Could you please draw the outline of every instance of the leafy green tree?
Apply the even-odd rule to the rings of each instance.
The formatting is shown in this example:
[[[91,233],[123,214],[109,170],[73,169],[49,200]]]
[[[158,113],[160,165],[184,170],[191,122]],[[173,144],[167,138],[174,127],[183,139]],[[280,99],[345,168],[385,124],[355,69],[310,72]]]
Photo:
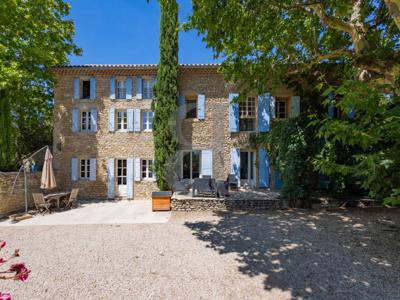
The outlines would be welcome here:
[[[61,0],[48,1],[44,0],[1,0],[0,5],[0,105],[2,109],[0,116],[0,128],[1,132],[0,143],[0,169],[5,170],[13,168],[20,157],[42,146],[51,142],[52,92],[55,82],[50,67],[68,63],[67,55],[80,53],[80,49],[73,43],[74,25],[68,18],[70,8],[69,4]]]
[[[217,0],[193,0],[193,13],[186,28],[195,28],[202,34],[207,45],[215,51],[215,55],[224,58],[222,69],[228,79],[240,83],[244,91],[253,90],[259,91],[270,90],[278,84],[296,82],[296,86],[307,85],[317,88],[320,97],[325,97],[324,110],[317,109],[308,111],[321,127],[320,136],[326,141],[325,146],[315,161],[317,168],[325,173],[337,178],[351,177],[369,191],[371,195],[387,196],[390,190],[398,187],[395,156],[399,148],[400,132],[395,124],[399,121],[396,109],[399,88],[397,84],[400,73],[399,39],[400,35],[400,0],[377,1],[355,0],[324,1],[236,0],[229,1]],[[327,110],[331,102],[342,110],[342,118],[328,118]],[[389,91],[393,96],[393,102],[382,102],[382,94]],[[350,120],[345,116],[353,109],[356,113],[356,117]],[[306,78],[315,77],[315,81],[307,81],[303,79],[304,73]],[[328,94],[333,95],[334,99],[328,99]],[[346,158],[341,151],[347,154]]]
[[[161,8],[160,33],[160,60],[157,75],[157,82],[155,87],[156,95],[155,99],[152,103],[154,112],[154,126],[153,131],[155,147],[155,170],[158,187],[162,190],[168,189],[168,182],[167,178],[173,171],[175,167],[175,157],[178,144],[176,130],[176,118],[178,91],[178,35],[179,31],[178,12],[178,3],[174,0],[158,0]]]

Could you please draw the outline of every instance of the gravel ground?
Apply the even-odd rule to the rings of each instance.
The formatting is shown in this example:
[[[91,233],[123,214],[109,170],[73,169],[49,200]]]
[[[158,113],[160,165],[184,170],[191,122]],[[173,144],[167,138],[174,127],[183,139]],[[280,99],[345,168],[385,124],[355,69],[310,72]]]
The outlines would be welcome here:
[[[362,210],[323,212],[295,210],[291,211],[273,211],[259,214],[241,213],[174,213],[169,223],[162,224],[88,225],[12,227],[0,227],[0,239],[8,240],[8,249],[20,248],[22,255],[21,259],[33,270],[27,282],[2,281],[0,290],[12,292],[14,299],[310,299],[400,299],[399,279],[400,275],[400,210]]]

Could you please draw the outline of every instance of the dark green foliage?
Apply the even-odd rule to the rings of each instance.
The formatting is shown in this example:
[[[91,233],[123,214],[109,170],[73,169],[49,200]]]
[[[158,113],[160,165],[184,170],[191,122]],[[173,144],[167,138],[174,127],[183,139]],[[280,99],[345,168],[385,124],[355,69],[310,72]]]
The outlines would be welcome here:
[[[172,177],[175,167],[175,157],[178,145],[176,129],[176,120],[178,89],[178,36],[179,31],[178,12],[178,5],[175,0],[159,0],[161,9],[160,32],[160,61],[157,76],[157,82],[155,88],[156,96],[153,102],[154,118],[154,126],[153,130],[155,147],[155,170],[158,187],[162,190],[168,189],[168,176]]]
[[[70,5],[61,0],[50,1],[36,0],[25,1],[21,0],[1,0],[0,5],[0,105],[2,109],[0,116],[0,170],[8,170],[14,168],[17,162],[25,155],[47,144],[51,144],[52,136],[52,107],[53,89],[55,81],[52,75],[51,68],[55,65],[61,65],[68,62],[67,55],[79,54],[80,50],[73,42],[74,26],[72,21],[67,19],[69,13]]]

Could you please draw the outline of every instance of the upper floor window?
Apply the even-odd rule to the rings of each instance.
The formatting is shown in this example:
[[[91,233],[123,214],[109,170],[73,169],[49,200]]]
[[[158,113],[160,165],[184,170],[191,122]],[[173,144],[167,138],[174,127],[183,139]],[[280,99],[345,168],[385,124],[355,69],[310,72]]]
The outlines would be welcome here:
[[[276,105],[275,113],[275,117],[278,119],[286,119],[287,117],[287,110],[288,104],[287,106],[288,100],[289,99],[282,97],[276,97],[276,102],[275,107]]]
[[[91,111],[82,111],[81,114],[81,131],[91,131],[91,124],[92,126],[91,117]]]
[[[124,80],[118,80],[117,83],[117,99],[126,99],[126,84]]]
[[[197,96],[193,95],[191,95],[185,97],[186,116],[186,118],[197,118]]]
[[[256,101],[255,97],[248,97],[246,100],[239,103],[239,130],[242,131],[254,131],[255,129],[256,113]]]
[[[153,179],[153,160],[142,160],[142,178],[145,179]]]
[[[123,131],[127,130],[127,111],[117,111],[117,130]]]
[[[142,130],[144,130],[151,131],[153,128],[153,119],[154,113],[151,111],[142,111]]]
[[[155,79],[143,79],[143,98],[146,99],[151,99],[154,97],[153,88],[155,84]]]
[[[88,80],[83,80],[82,83],[82,98],[85,99],[90,99],[90,81]]]
[[[89,179],[90,177],[90,159],[81,159],[80,162],[80,178],[83,179]]]

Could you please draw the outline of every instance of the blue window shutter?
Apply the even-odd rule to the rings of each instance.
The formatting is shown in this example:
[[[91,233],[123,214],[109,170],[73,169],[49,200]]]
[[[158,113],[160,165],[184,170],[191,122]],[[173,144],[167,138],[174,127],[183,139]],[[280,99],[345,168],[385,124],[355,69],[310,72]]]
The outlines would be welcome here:
[[[73,84],[73,99],[76,100],[80,99],[80,91],[79,87],[80,83],[80,79],[76,77],[75,79],[74,77]]]
[[[140,109],[135,109],[134,112],[135,110],[134,121],[134,131],[136,132],[140,132],[141,128],[141,124],[140,121],[141,123]]]
[[[279,170],[275,170],[274,173],[275,189],[280,190],[282,186],[281,174]]]
[[[113,199],[114,197],[114,158],[109,158],[107,164],[108,183],[108,199]]]
[[[330,93],[328,96],[329,101],[328,108],[328,116],[329,118],[333,118],[334,116],[334,110],[333,95]]]
[[[238,148],[232,148],[231,151],[231,174],[234,174],[240,185],[240,149]]]
[[[213,163],[212,150],[202,150],[201,153],[201,175],[208,175],[212,176],[213,174]]]
[[[205,118],[205,95],[200,95],[202,94],[198,95],[197,104],[197,110],[198,108],[197,114],[197,118],[200,120],[204,120]]]
[[[129,75],[126,79],[126,99],[132,99],[132,79]]]
[[[134,181],[140,181],[141,179],[141,159],[136,157],[134,160]]]
[[[96,79],[95,77],[91,77],[90,80],[90,99],[92,100],[96,99]]]
[[[133,199],[133,181],[134,163],[134,159],[132,158],[128,158],[127,161],[127,198],[129,199]]]
[[[268,188],[269,186],[269,158],[265,149],[259,149],[259,157],[258,161],[259,165],[259,187],[262,188]]]
[[[79,109],[77,108],[73,108],[72,111],[72,132],[78,132],[79,130]]]
[[[258,131],[261,132],[268,132],[270,127],[270,98],[271,98],[269,93],[266,93],[263,95],[258,96]]]
[[[77,181],[78,179],[77,170],[78,172],[78,162],[77,157],[76,159],[75,157],[71,159],[71,180],[73,181]]]
[[[92,181],[96,181],[96,173],[97,171],[96,158],[90,158],[90,176],[89,180]]]
[[[270,96],[270,115],[272,119],[275,119],[276,117],[276,100],[274,96]]]
[[[352,104],[350,104],[349,107],[348,118],[350,119],[354,119],[355,115],[355,110]]]
[[[186,112],[185,109],[185,96],[179,96],[178,99],[178,111],[179,119],[184,119],[185,117]]]
[[[116,108],[112,107],[110,108],[109,109],[109,113],[108,128],[110,132],[112,132],[116,129],[114,128],[115,126],[115,109]]]
[[[300,115],[300,97],[298,96],[292,96],[291,99],[291,117],[296,117]]]
[[[141,100],[143,96],[142,95],[142,78],[141,76],[137,76],[136,79],[136,96],[137,100]]]
[[[92,108],[91,111],[91,131],[93,132],[97,132],[97,110],[96,108]]]
[[[110,99],[114,99],[116,98],[115,93],[116,85],[116,81],[115,77],[111,77],[110,80],[109,84],[110,88]]]
[[[127,110],[127,131],[132,132],[134,129],[134,109],[130,109],[132,108],[128,109]]]
[[[239,132],[239,104],[237,103],[232,103],[234,99],[238,97],[240,95],[236,93],[230,93],[229,96],[229,131],[232,132]]]

